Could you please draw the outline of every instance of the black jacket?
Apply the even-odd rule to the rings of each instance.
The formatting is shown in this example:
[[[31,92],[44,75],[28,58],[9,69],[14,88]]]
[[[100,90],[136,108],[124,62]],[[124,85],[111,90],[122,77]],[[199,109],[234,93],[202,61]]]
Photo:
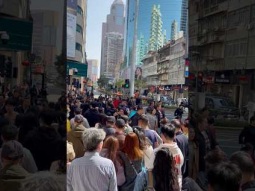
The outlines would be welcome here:
[[[100,122],[100,117],[99,112],[95,109],[89,109],[84,115],[85,118],[87,119],[90,126],[91,127],[95,127],[95,124]]]
[[[241,132],[239,136],[239,144],[244,144],[249,143],[253,145],[254,147],[255,145],[255,127],[251,126],[246,126],[248,127],[244,127],[244,128]]]

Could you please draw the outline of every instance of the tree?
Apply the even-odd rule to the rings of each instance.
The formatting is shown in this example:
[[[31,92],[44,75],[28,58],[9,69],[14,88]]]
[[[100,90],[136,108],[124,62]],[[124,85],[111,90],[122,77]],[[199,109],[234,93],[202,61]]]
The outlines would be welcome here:
[[[135,82],[135,88],[139,90],[143,89],[141,88],[146,88],[147,86],[146,80],[144,79],[136,79]]]
[[[64,55],[62,54],[56,56],[56,60],[54,64],[55,64],[57,72],[58,72],[58,82],[56,82],[64,85],[66,81],[66,59]]]
[[[117,91],[119,91],[119,88],[120,90],[123,84],[124,84],[124,80],[122,79],[120,79],[116,81],[115,84],[117,87]]]
[[[99,79],[97,81],[98,86],[101,88],[105,87],[108,83],[109,81],[110,80],[103,75],[101,75]]]

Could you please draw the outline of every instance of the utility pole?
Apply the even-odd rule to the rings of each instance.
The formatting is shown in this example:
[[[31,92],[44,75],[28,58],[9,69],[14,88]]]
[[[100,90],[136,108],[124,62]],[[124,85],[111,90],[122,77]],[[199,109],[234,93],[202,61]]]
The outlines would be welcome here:
[[[134,31],[133,42],[132,59],[131,65],[130,80],[130,97],[133,97],[134,93],[135,76],[135,71],[136,55],[137,38],[137,26],[138,20],[139,4],[139,0],[136,0],[135,8],[134,19]]]

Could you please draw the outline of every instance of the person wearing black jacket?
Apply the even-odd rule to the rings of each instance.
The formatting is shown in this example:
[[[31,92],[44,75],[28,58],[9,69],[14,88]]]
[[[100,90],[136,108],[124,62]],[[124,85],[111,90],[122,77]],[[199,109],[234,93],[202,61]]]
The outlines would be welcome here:
[[[250,125],[246,127],[244,127],[239,136],[239,144],[245,144],[249,143],[253,145],[254,148],[255,146],[255,116],[252,116],[250,119]]]
[[[101,120],[100,121],[100,116],[98,110],[97,111],[98,104],[97,102],[93,102],[90,104],[90,108],[84,115],[84,116],[88,121],[90,127],[95,127],[95,124],[100,122]]]

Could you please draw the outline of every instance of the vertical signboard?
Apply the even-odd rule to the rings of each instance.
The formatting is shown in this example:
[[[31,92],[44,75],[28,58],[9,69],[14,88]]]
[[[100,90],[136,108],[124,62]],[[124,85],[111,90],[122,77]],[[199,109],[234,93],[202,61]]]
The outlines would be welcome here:
[[[74,58],[75,56],[76,37],[76,16],[70,13],[67,13],[67,57],[69,57]]]

